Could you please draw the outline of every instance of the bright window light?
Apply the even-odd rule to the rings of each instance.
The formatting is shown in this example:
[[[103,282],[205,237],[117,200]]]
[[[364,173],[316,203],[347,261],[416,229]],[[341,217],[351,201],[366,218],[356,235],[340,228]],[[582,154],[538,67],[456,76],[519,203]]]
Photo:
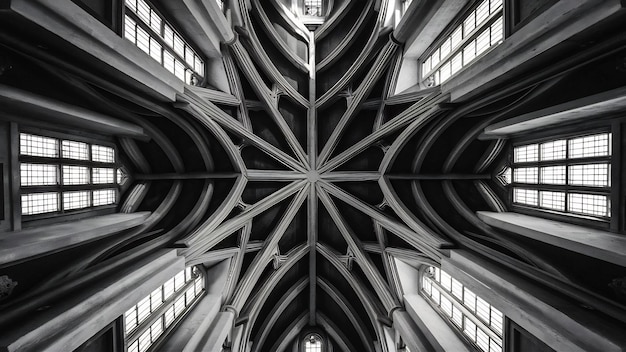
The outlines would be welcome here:
[[[46,192],[44,193],[36,193],[22,194],[21,199],[22,207],[22,215],[31,215],[44,213],[55,212],[59,210],[59,204],[58,193],[54,192]]]
[[[58,182],[58,165],[22,163],[20,165],[20,174],[21,186],[43,186],[56,185]]]
[[[115,169],[111,168],[93,168],[93,183],[96,184],[111,184],[115,182]]]
[[[199,78],[204,76],[204,64],[202,59],[184,40],[181,35],[172,28],[152,7],[146,0],[125,0],[127,10],[124,19],[124,37],[180,79],[189,84],[195,84]],[[218,6],[223,9],[223,2],[218,1]]]
[[[117,200],[117,189],[111,187],[116,185],[117,178],[123,180],[127,175],[120,173],[116,178],[116,171],[119,166],[115,164],[115,148],[78,141],[35,135],[27,133],[20,133],[20,176],[22,207],[22,215],[32,215],[55,212],[64,212],[98,206],[115,204]],[[109,185],[100,189],[94,189],[93,185]],[[98,162],[98,167],[93,167],[94,162]]]
[[[483,0],[479,5],[475,7],[455,29],[438,44],[422,62],[422,77],[428,85],[439,85],[447,80],[463,68],[471,63],[490,48],[502,42],[503,34],[502,0]]]
[[[611,166],[610,162],[611,150],[611,133],[602,133],[516,146],[513,151],[513,203],[542,209],[600,217],[610,217],[610,206]]]
[[[92,145],[92,161],[99,162],[107,163],[111,163],[115,162],[115,153],[113,148],[104,146],[96,145]]]
[[[323,16],[322,7],[322,0],[305,0],[304,3],[304,15],[311,16]]]
[[[101,190],[96,190],[92,192],[92,202],[94,207],[104,205],[114,204],[116,200],[116,191],[113,189],[105,189]]]
[[[89,151],[88,144],[86,143],[68,140],[62,140],[62,157],[64,158],[82,160],[89,160]]]
[[[58,141],[57,139],[41,136],[34,135],[25,133],[20,133],[20,154],[24,155],[40,157],[56,158],[59,156],[58,151]]]
[[[304,346],[305,348],[305,352],[322,352],[322,340],[316,335],[310,335],[305,338]]]
[[[87,191],[73,191],[71,192],[63,192],[63,206],[65,210],[79,209],[88,207],[90,205],[89,192]]]
[[[174,324],[178,318],[185,314],[204,292],[204,280],[198,269],[189,267],[167,281],[124,313],[124,328],[128,352],[145,352],[160,338],[164,331]],[[182,280],[182,284],[174,290],[175,278]]]
[[[84,166],[66,165],[62,165],[63,183],[65,185],[84,185],[89,183],[89,168]]]
[[[443,270],[435,267],[430,267],[422,274],[422,294],[428,298],[433,305],[437,307],[443,316],[451,321],[456,328],[480,350],[484,352],[501,352],[503,343],[503,330],[504,318],[502,313],[481,297],[477,295]]]

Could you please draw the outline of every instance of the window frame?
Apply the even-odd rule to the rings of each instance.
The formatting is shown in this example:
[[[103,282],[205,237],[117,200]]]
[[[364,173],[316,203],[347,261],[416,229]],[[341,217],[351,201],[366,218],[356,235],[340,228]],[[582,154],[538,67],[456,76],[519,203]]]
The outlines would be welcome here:
[[[166,70],[182,81],[186,84],[201,86],[206,82],[206,66],[207,60],[205,56],[201,54],[196,45],[189,44],[190,42],[172,22],[149,0],[143,0],[148,6],[160,19],[159,34],[148,24],[143,21],[127,4],[127,0],[120,0],[121,24],[121,29],[120,34],[123,39],[129,41],[138,49],[150,57]],[[148,43],[150,46],[150,39],[154,39],[161,47],[160,52],[160,61],[155,59],[150,53],[145,51],[136,44],[137,31],[135,28],[135,42],[126,37],[126,16],[134,21],[136,27],[141,27],[149,36]],[[195,60],[193,67],[175,49],[164,40],[166,24],[173,31],[173,36],[177,36],[182,40],[184,52],[188,48],[200,61],[201,73],[195,70]],[[165,65],[165,51],[172,55],[173,59],[179,61],[184,66],[184,80],[171,71]],[[192,73],[188,83],[186,73],[189,69]]]
[[[121,328],[122,319],[116,319],[101,330],[79,346],[74,352],[79,352],[88,351],[91,343],[98,340],[102,336],[110,331],[111,333],[111,340],[112,352],[123,352],[125,351],[123,343],[123,332]]]
[[[525,136],[520,136],[512,138],[509,144],[506,164],[511,170],[511,183],[506,186],[508,199],[507,203],[512,211],[528,215],[542,217],[552,220],[603,229],[609,229],[617,230],[616,226],[620,215],[615,213],[616,208],[615,189],[620,180],[615,178],[615,174],[619,171],[619,165],[614,165],[618,157],[615,152],[619,145],[619,135],[614,125],[605,123],[601,126],[581,126],[577,129],[572,127],[555,134],[553,130],[548,130],[541,133],[535,133],[533,137]],[[566,169],[565,185],[523,184],[514,181],[514,149],[519,146],[533,144],[539,144],[562,139],[568,140],[574,138],[604,133],[610,133],[611,137],[609,146],[612,152],[610,156],[571,159],[566,155],[565,159],[556,160],[543,163],[539,161],[527,165],[538,167],[552,165],[564,165]],[[571,212],[567,212],[567,202],[564,211],[549,209],[531,205],[515,203],[513,193],[515,187],[520,185],[524,188],[543,190],[560,190],[565,192],[566,203],[570,190],[579,190],[586,194],[602,194],[608,197],[608,203],[611,215],[607,217],[597,216]],[[609,165],[608,178],[609,185],[605,187],[600,187],[569,185],[568,174],[568,165],[591,164],[606,161]],[[538,178],[541,172],[538,168]],[[580,128],[585,129],[582,133]]]
[[[301,15],[307,17],[325,17],[326,15],[326,5],[324,0],[300,0],[301,4]],[[307,2],[311,1],[318,2],[320,11],[318,15],[311,15],[306,13],[306,10]]]
[[[507,4],[507,0],[500,0],[501,4],[500,9],[487,15],[486,19],[480,27],[476,27],[476,22],[470,36],[462,38],[455,48],[451,48],[444,61],[440,59],[438,63],[430,68],[427,72],[424,72],[424,63],[431,58],[432,54],[440,49],[444,42],[460,27],[463,33],[463,24],[472,12],[484,2],[476,0],[471,2],[463,8],[430,45],[418,59],[418,82],[425,87],[437,86],[449,80],[463,71],[472,65],[479,59],[501,44],[506,38],[506,26],[507,26],[505,13]],[[497,43],[491,44],[481,53],[477,55],[465,65],[463,62],[463,52],[469,42],[473,41],[485,31],[489,29],[499,18],[502,22],[501,37]],[[450,74],[444,82],[435,78],[436,73],[440,75],[440,70],[444,63],[449,62],[452,66],[452,60],[457,54],[461,54],[461,66],[458,71]],[[492,0],[484,0],[490,4]]]
[[[328,340],[322,332],[317,330],[307,330],[306,332],[301,334],[298,340],[299,342],[299,346],[298,351],[303,352],[307,352],[306,345],[307,339],[308,341],[309,336],[314,335],[321,343],[321,352],[326,352],[330,351],[329,344]]]
[[[505,14],[505,35],[508,36],[514,33],[529,23],[539,15],[558,2],[558,0],[545,0],[540,6],[536,8],[524,18],[521,18],[520,0],[505,0],[506,11]]]
[[[159,287],[147,294],[147,296],[136,303],[123,314],[120,318],[121,323],[120,327],[124,350],[132,352],[130,346],[140,339],[158,320],[161,320],[161,331],[159,335],[149,346],[145,352],[157,351],[173,330],[177,328],[181,321],[185,319],[199,302],[206,296],[206,289],[207,277],[206,272],[201,265],[187,267],[163,283]],[[137,307],[146,297],[150,302],[152,293],[160,289],[162,298],[158,307],[150,311],[146,317],[133,328],[127,331],[126,324],[126,316],[129,310],[135,309],[135,315],[138,315]],[[168,310],[173,307],[180,298],[186,299],[186,293],[189,288],[197,285],[196,280],[201,279],[202,286],[200,292],[193,297],[191,302],[183,308],[183,312],[179,315],[174,317],[170,324],[166,326],[165,315]],[[164,291],[164,285],[174,278],[189,269],[196,270],[197,274],[192,280],[186,280],[182,287],[176,291],[173,280],[172,283],[174,290],[169,297],[163,299]]]
[[[121,8],[123,0],[108,0],[105,4],[107,12],[104,17],[99,13],[92,8],[89,3],[84,0],[70,0],[75,4],[80,7],[92,16],[108,27],[118,32],[121,25],[121,18],[119,9]]]
[[[511,320],[507,320],[506,329],[506,333],[509,338],[506,347],[506,351],[514,351],[512,352],[520,351],[519,346],[520,341],[521,341],[520,337],[524,336],[530,340],[539,342],[541,344],[542,352],[556,352],[556,351],[540,340],[515,322]]]
[[[64,133],[20,125],[15,131],[17,168],[13,171],[17,178],[17,198],[19,206],[15,211],[19,213],[21,224],[26,227],[42,225],[57,222],[61,219],[79,219],[87,216],[102,215],[115,213],[121,197],[121,185],[117,183],[117,172],[122,165],[119,160],[118,147],[113,140],[105,137],[85,134]],[[56,185],[21,186],[21,167],[22,163],[30,163],[50,165],[55,165],[57,172]],[[44,157],[24,155],[21,154],[20,142],[22,133],[56,139],[58,143],[58,157]],[[58,210],[54,211],[28,215],[22,213],[21,200],[23,194],[41,193],[42,192],[53,192],[57,193]],[[62,166],[79,166],[88,168],[89,179],[87,184],[62,185]],[[89,160],[63,158],[61,154],[61,147],[63,139],[88,144]],[[80,208],[63,210],[63,193],[68,191],[89,191],[89,206]],[[92,161],[90,147],[94,145],[102,146],[114,149],[114,163],[108,163]],[[113,168],[113,183],[94,184],[92,179],[93,169],[98,167]],[[93,206],[93,190],[114,189],[115,202],[108,204]]]
[[[476,305],[478,298],[480,298],[501,314],[502,324],[499,336],[498,333],[491,328],[479,317],[475,313],[471,312],[469,308],[449,291],[440,284],[438,279],[434,279],[428,272],[430,268],[438,269],[441,276],[441,268],[425,264],[420,266],[419,271],[418,290],[419,294],[442,318],[446,323],[459,337],[463,341],[477,351],[484,351],[478,344],[470,339],[465,333],[465,316],[475,324],[475,329],[479,330],[479,325],[483,327],[483,330],[488,330],[487,336],[490,342],[492,338],[490,334],[500,338],[501,346],[501,352],[505,352],[508,341],[507,335],[508,329],[508,319],[501,310],[494,307],[491,303],[480,297],[463,283],[449,274],[453,286],[455,280],[462,285],[462,296],[465,297],[465,288],[474,294],[474,304]],[[427,293],[424,287],[424,280],[427,276],[432,285],[436,285],[441,295],[444,295],[452,303],[452,307],[461,310],[461,320],[462,328],[455,324],[450,316],[441,308],[440,303],[435,302],[431,295]]]
[[[298,17],[303,21],[305,25],[309,23],[314,24],[321,24],[328,14],[333,5],[333,0],[320,0],[320,15],[307,15],[305,7],[306,7],[306,0],[291,0],[291,12]]]

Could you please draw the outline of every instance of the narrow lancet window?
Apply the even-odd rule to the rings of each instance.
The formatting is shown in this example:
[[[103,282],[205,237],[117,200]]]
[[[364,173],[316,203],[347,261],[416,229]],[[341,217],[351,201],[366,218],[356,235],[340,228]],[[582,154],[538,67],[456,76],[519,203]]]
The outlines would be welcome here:
[[[323,346],[322,348],[323,342],[321,338],[321,337],[316,334],[308,334],[304,341],[304,352],[323,352]]]

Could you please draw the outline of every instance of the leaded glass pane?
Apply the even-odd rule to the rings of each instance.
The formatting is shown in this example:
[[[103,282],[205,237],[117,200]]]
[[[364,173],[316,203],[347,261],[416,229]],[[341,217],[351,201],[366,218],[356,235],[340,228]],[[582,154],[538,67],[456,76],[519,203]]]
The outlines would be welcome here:
[[[81,160],[89,160],[89,151],[88,144],[86,143],[68,140],[62,140],[61,150],[62,150],[62,158]]]
[[[538,192],[537,190],[518,188],[513,188],[513,203],[538,206]]]
[[[20,133],[20,154],[32,156],[41,157],[57,158],[59,155],[58,144],[58,140],[54,138],[47,137],[34,135],[25,133]]]
[[[63,185],[84,185],[89,183],[89,168],[84,166],[67,165],[63,165],[62,169],[63,179]]]
[[[569,140],[569,158],[583,158],[594,157],[609,156],[611,153],[610,139],[610,134],[607,133],[601,134],[586,136],[572,139]]]
[[[22,163],[20,165],[20,178],[21,186],[35,186],[56,185],[58,182],[58,176],[57,165],[40,164]]]
[[[90,193],[87,191],[72,191],[70,192],[63,192],[63,209],[68,210],[84,208],[88,207],[90,204]]]
[[[21,199],[22,207],[22,215],[31,215],[52,212],[54,212],[59,210],[58,192],[44,192],[42,193],[38,193],[22,194]]]
[[[104,146],[96,145],[92,145],[92,160],[96,162],[111,163],[115,163],[115,152],[113,148]]]

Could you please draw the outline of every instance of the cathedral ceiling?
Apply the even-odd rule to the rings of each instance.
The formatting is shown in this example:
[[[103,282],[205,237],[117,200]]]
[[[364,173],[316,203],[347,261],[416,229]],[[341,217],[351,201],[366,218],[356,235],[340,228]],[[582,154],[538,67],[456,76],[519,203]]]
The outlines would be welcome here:
[[[411,256],[415,265],[439,261],[440,250],[453,245],[434,222],[447,223],[438,213],[445,214],[446,203],[435,195],[446,187],[458,198],[451,184],[456,179],[488,190],[489,169],[504,144],[487,142],[472,146],[471,160],[460,160],[482,127],[466,124],[459,127],[454,116],[436,123],[446,110],[447,97],[436,88],[394,95],[402,51],[401,45],[391,34],[391,28],[384,25],[387,12],[380,2],[336,2],[325,23],[311,33],[281,2],[252,0],[250,10],[241,2],[242,26],[236,28],[237,39],[225,49],[224,62],[236,100],[214,105],[205,101],[202,88],[189,88],[177,106],[208,127],[229,156],[234,175],[221,206],[202,224],[179,243],[188,247],[184,251],[190,263],[202,263],[221,251],[233,252],[227,305],[237,313],[245,338],[259,351],[281,350],[308,328],[321,329],[337,344],[350,351],[375,351],[374,343],[384,338],[383,325],[390,324],[392,312],[401,306],[401,294],[393,257]],[[457,143],[439,138],[443,132],[455,130]],[[456,205],[469,212],[462,201]],[[412,211],[420,207],[426,209],[420,213]]]
[[[402,307],[402,290],[395,266],[398,259],[414,266],[439,262],[449,247],[467,247],[482,255],[489,248],[509,256],[501,262],[511,266],[538,268],[560,279],[562,274],[538,254],[480,222],[474,213],[478,209],[503,210],[506,193],[495,177],[503,169],[506,148],[504,140],[483,141],[477,138],[488,124],[529,110],[528,101],[538,107],[577,97],[551,95],[548,102],[541,96],[548,90],[569,92],[562,87],[575,84],[547,70],[471,101],[452,104],[439,87],[416,87],[397,94],[396,83],[401,78],[402,44],[387,24],[387,1],[334,0],[324,23],[311,32],[285,5],[285,0],[240,0],[235,40],[222,46],[223,61],[218,68],[225,71],[230,92],[187,85],[174,104],[154,101],[115,74],[93,74],[91,60],[57,43],[59,38],[32,35],[30,47],[3,34],[1,40],[17,48],[8,57],[14,59],[15,72],[4,75],[1,82],[135,123],[145,130],[149,140],[120,138],[120,152],[132,181],[124,186],[120,212],[153,211],[147,222],[129,233],[74,250],[46,273],[46,257],[33,262],[46,278],[38,285],[23,280],[16,292],[25,300],[118,254],[140,256],[165,246],[177,246],[189,265],[203,265],[209,269],[221,263],[230,266],[224,290],[224,308],[235,312],[243,341],[250,341],[253,351],[281,351],[305,331],[321,331],[345,351],[377,351],[375,344],[384,338],[384,327],[390,325],[393,312]],[[99,63],[94,72],[106,72]]]

